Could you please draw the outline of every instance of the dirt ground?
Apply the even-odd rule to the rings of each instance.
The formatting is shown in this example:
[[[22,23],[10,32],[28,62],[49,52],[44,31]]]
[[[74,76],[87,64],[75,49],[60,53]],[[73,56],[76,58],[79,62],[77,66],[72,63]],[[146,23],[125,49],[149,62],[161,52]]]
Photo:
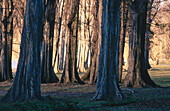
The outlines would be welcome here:
[[[160,65],[158,66],[154,66],[150,71],[149,69],[149,73],[151,77],[154,81],[155,82],[160,85],[165,87],[167,88],[128,88],[134,91],[134,93],[131,92],[125,89],[122,89],[122,93],[123,93],[125,97],[129,97],[132,99],[138,99],[138,100],[127,104],[123,104],[114,106],[108,106],[102,105],[106,102],[105,101],[101,101],[93,102],[89,101],[91,100],[95,93],[95,85],[87,85],[89,84],[81,85],[76,84],[66,85],[54,83],[52,84],[42,84],[41,86],[42,96],[50,96],[58,98],[67,99],[76,102],[81,106],[87,109],[88,110],[97,111],[95,110],[104,111],[110,111],[114,110],[123,111],[135,110],[144,111],[170,111],[170,65]],[[0,85],[0,97],[4,96],[12,85],[12,81],[7,81],[5,82],[1,82]],[[124,72],[124,74],[123,79],[126,73],[126,72]]]

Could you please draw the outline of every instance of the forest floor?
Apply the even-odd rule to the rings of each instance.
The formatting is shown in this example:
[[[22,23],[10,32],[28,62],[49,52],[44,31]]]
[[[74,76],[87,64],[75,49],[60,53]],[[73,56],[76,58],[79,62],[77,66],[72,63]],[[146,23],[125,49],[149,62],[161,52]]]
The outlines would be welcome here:
[[[66,85],[54,83],[52,84],[42,84],[41,86],[42,96],[49,96],[56,99],[56,100],[60,99],[61,100],[68,100],[82,108],[82,110],[98,111],[117,111],[115,110],[122,111],[124,110],[129,111],[135,110],[142,111],[153,111],[151,110],[158,111],[170,111],[170,64],[168,65],[162,65],[152,66],[153,68],[149,70],[149,74],[156,84],[157,84],[162,86],[166,88],[128,88],[134,91],[134,94],[129,91],[123,88],[121,88],[125,98],[124,100],[120,102],[106,101],[102,101],[90,102],[93,97],[95,93],[95,85],[87,85],[89,84],[81,85],[76,84]],[[6,93],[12,85],[12,81],[7,81],[5,82],[1,82],[0,85],[0,101],[2,98]],[[7,104],[0,102],[0,111],[7,110],[19,110],[12,107],[10,104]],[[123,72],[123,78],[124,78],[127,72],[125,72],[127,71]]]

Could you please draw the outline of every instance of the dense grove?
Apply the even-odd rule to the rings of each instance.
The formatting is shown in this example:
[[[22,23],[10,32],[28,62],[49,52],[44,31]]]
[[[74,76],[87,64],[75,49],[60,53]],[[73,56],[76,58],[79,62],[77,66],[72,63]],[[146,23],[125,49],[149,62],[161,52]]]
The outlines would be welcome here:
[[[168,16],[168,7],[169,1],[149,0],[92,0],[57,0],[41,0],[37,1],[27,0],[28,1],[22,0],[18,1],[12,0],[0,0],[0,71],[0,82],[5,85],[7,81],[12,83],[5,95],[1,100],[3,102],[10,102],[16,109],[20,107],[20,110],[33,110],[43,110],[47,109],[52,110],[56,109],[65,110],[69,109],[74,110],[86,110],[85,106],[79,107],[78,102],[74,102],[61,99],[62,103],[60,103],[54,98],[48,97],[44,97],[42,91],[43,89],[42,84],[49,86],[58,86],[64,89],[68,87],[73,88],[77,85],[90,86],[93,91],[91,96],[91,101],[106,101],[99,106],[116,106],[129,104],[138,102],[143,105],[143,101],[147,102],[152,100],[144,98],[141,94],[138,95],[142,97],[131,96],[136,92],[136,88],[155,88],[159,90],[166,88],[165,89],[164,93],[169,92],[168,88],[161,85],[152,78],[150,70],[154,69],[155,65],[164,64],[169,65],[169,35],[166,33],[169,33],[169,23],[167,17],[160,17],[162,13]],[[169,96],[164,96],[158,99],[162,102],[166,100],[169,102]],[[34,104],[35,101],[40,101],[36,104]],[[123,71],[127,71],[126,75]],[[94,84],[96,88],[94,92]]]

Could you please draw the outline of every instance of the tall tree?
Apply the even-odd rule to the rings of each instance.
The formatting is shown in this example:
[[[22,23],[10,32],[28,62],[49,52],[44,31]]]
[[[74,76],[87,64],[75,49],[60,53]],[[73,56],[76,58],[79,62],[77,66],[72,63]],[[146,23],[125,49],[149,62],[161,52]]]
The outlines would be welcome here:
[[[160,6],[160,0],[159,1],[159,2],[157,1],[159,3],[156,3],[156,6],[153,6],[155,0],[148,0],[148,8],[147,21],[146,34],[145,38],[146,36],[145,41],[145,54],[144,52],[145,56],[145,60],[147,69],[150,69],[151,67],[150,63],[149,62],[149,54],[150,40],[151,35],[153,35],[153,33],[150,28],[151,28],[151,24],[153,20],[157,14],[159,7]],[[153,14],[152,10],[153,8],[155,12]]]
[[[100,50],[99,61],[98,72],[97,81],[96,92],[94,98],[91,100],[95,100],[108,99],[118,100],[122,99],[122,95],[119,88],[118,79],[118,65],[119,47],[119,27],[120,5],[120,0],[103,0],[103,9],[102,14],[103,12],[102,19],[102,27],[99,28],[102,28],[101,45]]]
[[[146,67],[144,54],[145,48],[145,40],[146,24],[147,8],[148,0],[133,0],[135,1],[129,0],[129,5],[131,8],[131,29],[129,39],[129,58],[128,62],[129,62],[128,72],[125,78],[123,86],[126,87],[157,87],[157,86],[151,79],[149,75]]]
[[[41,82],[44,83],[51,83],[58,82],[59,80],[55,74],[52,66],[53,46],[54,31],[55,19],[55,7],[56,3],[55,0],[48,0],[46,4],[46,8],[45,21],[46,19],[44,29],[45,30],[44,33],[44,39],[42,49],[42,58],[41,75]]]
[[[121,29],[120,33],[121,31],[120,35],[120,39],[119,52],[119,81],[121,84],[122,74],[122,68],[124,60],[123,58],[125,43],[126,31],[128,16],[128,7],[126,2],[124,1],[126,0],[122,0],[121,3],[121,18],[120,16],[121,22],[121,27],[120,31]]]
[[[1,55],[2,47],[2,21],[3,11],[2,4],[3,6],[2,1],[2,0],[0,2],[0,53]],[[2,78],[2,57],[0,57],[0,81],[4,80]]]
[[[99,5],[99,1],[97,0],[93,0],[92,5],[93,9],[92,7],[91,12],[93,19],[91,20],[92,22],[92,35],[91,40],[92,38],[91,42],[92,46],[91,44],[91,61],[90,66],[86,73],[81,79],[83,80],[90,79],[89,84],[92,84],[96,82],[97,81],[97,77],[98,63],[98,38],[99,34],[98,36],[99,22],[98,17]]]
[[[78,41],[77,43],[78,35],[78,30],[79,18],[78,20],[79,14],[79,4],[80,0],[77,0],[73,1],[67,0],[65,5],[67,8],[68,14],[67,12],[68,20],[66,28],[67,33],[66,37],[67,35],[66,55],[65,58],[65,65],[63,73],[61,79],[60,83],[74,83],[74,82],[82,84],[85,82],[81,81],[81,80],[78,74],[77,67],[77,49],[78,43],[77,45]]]
[[[13,20],[12,16],[13,10],[13,1],[11,0],[2,0],[0,3],[2,8],[0,13],[2,14],[1,19],[2,20],[1,23],[1,45],[0,50],[1,54],[0,61],[0,69],[1,67],[0,76],[0,81],[3,81],[8,80],[13,78],[12,73],[11,63],[12,57],[12,47],[13,31]]]
[[[44,0],[27,0],[26,10],[25,15],[23,28],[21,42],[20,50],[20,54],[19,61],[16,74],[13,85],[5,96],[2,100],[3,101],[13,102],[18,101],[24,101],[37,99],[41,99],[41,46],[43,38],[44,15]]]
[[[58,26],[57,24],[58,28],[58,29],[56,44],[56,49],[54,59],[53,67],[55,67],[56,64],[57,66],[57,71],[62,70],[63,70],[63,67],[64,59],[63,59],[65,55],[64,56],[65,48],[64,50],[65,43],[63,43],[63,41],[65,42],[63,39],[62,32],[62,24],[64,27],[64,23],[63,23],[65,19],[64,20],[63,14],[64,16],[64,10],[65,0],[60,0],[62,1],[58,1],[57,4],[59,8],[56,8],[60,10],[60,12],[58,12],[58,18],[56,18],[58,21]],[[61,46],[64,45],[63,47],[60,47],[61,44]],[[60,38],[61,35],[61,39]],[[57,60],[57,64],[56,62]]]

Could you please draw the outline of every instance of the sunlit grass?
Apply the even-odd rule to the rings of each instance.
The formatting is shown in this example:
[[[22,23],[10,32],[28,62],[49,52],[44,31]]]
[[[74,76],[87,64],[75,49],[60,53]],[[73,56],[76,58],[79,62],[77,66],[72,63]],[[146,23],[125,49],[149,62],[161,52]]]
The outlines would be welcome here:
[[[153,67],[153,68],[149,70],[149,73],[154,82],[158,84],[158,85],[165,86],[170,86],[170,65],[155,65],[151,67]]]
[[[170,65],[166,64],[168,65],[152,65],[152,68],[148,70],[150,76],[153,81],[157,84],[165,87],[170,86]],[[124,79],[127,73],[127,71],[123,71],[122,79]]]

